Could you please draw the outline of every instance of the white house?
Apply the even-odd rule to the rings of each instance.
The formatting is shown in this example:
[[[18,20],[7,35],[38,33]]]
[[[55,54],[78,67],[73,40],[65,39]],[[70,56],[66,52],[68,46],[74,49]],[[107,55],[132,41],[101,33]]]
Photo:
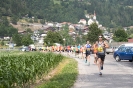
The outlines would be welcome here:
[[[47,25],[53,27],[55,25],[52,23],[47,23]]]
[[[85,17],[89,19],[90,18],[89,14],[86,14]]]
[[[94,21],[93,19],[89,19],[88,21],[88,25],[90,25],[95,22]]]
[[[44,43],[44,41],[45,40],[41,39],[39,41],[40,44]]]
[[[58,23],[54,26],[58,27],[62,27],[63,26],[59,23]]]
[[[75,31],[75,27],[73,25],[69,25],[69,29],[74,29]]]
[[[86,25],[86,20],[84,19],[79,19],[81,20],[77,23],[83,23],[81,24]]]
[[[96,24],[100,24],[99,23],[96,19],[96,15],[95,10],[93,15],[90,15],[88,22],[88,25],[90,25],[95,22]]]
[[[4,40],[9,40],[11,38],[9,37],[4,37]]]
[[[41,34],[41,37],[46,37],[48,35],[46,34]]]

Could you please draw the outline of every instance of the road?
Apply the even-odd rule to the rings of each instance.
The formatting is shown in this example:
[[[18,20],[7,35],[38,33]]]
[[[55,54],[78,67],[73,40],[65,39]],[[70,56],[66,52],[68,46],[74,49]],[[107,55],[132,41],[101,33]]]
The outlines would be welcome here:
[[[110,55],[106,55],[106,57],[103,72],[102,70],[103,75],[101,76],[99,76],[98,67],[93,62],[94,58],[93,60],[93,55],[91,55],[91,63],[89,67],[84,61],[79,58],[76,57],[72,54],[70,54],[71,57],[78,61],[78,66],[79,74],[75,83],[73,87],[71,88],[133,88],[133,62],[125,61],[117,62],[113,59],[113,55],[109,54]]]
[[[133,71],[133,62],[129,62],[128,60],[123,60],[119,62],[116,62],[114,58],[113,59],[113,54],[109,54],[107,55],[106,56],[106,60],[108,60],[115,63],[122,65],[122,66],[132,68]]]

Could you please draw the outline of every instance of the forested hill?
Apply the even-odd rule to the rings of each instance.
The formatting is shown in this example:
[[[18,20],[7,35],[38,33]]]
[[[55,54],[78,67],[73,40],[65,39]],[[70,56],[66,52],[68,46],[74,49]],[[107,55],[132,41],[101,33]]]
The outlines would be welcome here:
[[[28,14],[29,18],[33,16],[39,19],[44,19],[45,21],[62,22],[66,21],[69,22],[76,23],[80,20],[79,19],[85,18],[85,13],[93,14],[94,10],[95,10],[97,16],[97,20],[104,26],[109,27],[123,26],[124,27],[133,25],[133,0],[0,0],[0,17],[4,16],[8,16],[12,17],[21,18],[27,14]]]

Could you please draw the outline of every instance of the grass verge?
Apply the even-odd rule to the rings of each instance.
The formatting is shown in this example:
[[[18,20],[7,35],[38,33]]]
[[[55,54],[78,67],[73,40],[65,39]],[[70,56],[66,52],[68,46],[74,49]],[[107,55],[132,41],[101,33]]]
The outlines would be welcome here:
[[[61,62],[57,68],[56,75],[50,79],[50,80],[46,82],[41,84],[42,85],[40,85],[35,88],[68,88],[72,87],[77,77],[78,73],[77,67],[77,63],[74,59],[68,58],[64,59],[64,61],[62,63]]]

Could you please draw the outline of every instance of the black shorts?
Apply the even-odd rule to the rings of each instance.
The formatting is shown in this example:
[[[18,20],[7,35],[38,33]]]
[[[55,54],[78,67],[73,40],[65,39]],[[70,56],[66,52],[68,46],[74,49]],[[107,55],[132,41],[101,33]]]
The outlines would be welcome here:
[[[80,53],[79,49],[77,52],[76,50],[76,53]]]
[[[87,56],[91,54],[90,51],[86,51],[86,56]]]
[[[67,50],[67,52],[70,52],[70,50]]]
[[[103,62],[105,58],[105,54],[103,54],[97,53],[97,57],[100,58]]]

